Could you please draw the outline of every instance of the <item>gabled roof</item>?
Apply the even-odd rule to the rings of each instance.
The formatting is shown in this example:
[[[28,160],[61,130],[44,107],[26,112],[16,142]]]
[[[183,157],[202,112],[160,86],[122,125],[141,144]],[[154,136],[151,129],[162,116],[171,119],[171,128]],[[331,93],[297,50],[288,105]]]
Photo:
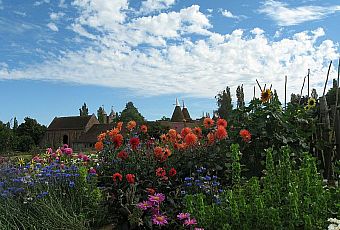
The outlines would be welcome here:
[[[84,130],[92,117],[93,117],[96,119],[94,115],[90,115],[88,116],[80,116],[60,117],[55,117],[49,126],[47,130]]]
[[[76,142],[81,143],[93,143],[97,142],[97,139],[98,135],[102,133],[112,129],[115,127],[115,124],[95,124],[85,133],[80,136],[78,140],[76,140]]]

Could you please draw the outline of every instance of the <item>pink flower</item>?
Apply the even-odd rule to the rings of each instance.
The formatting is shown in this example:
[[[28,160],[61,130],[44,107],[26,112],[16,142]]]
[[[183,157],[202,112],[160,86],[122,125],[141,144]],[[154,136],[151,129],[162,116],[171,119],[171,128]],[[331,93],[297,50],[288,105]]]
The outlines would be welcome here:
[[[71,155],[73,152],[72,148],[65,148],[64,151],[66,155]]]
[[[190,218],[190,214],[188,213],[179,213],[177,216],[178,219],[181,220],[187,219]]]
[[[158,214],[154,214],[152,218],[152,220],[153,224],[161,226],[162,225],[168,224],[167,219],[168,218],[164,215]]]
[[[91,174],[96,174],[96,169],[92,167],[91,167],[88,172]]]
[[[152,202],[156,203],[160,203],[165,200],[165,195],[161,193],[156,193],[153,195],[149,195],[149,201]]]
[[[184,225],[188,226],[192,225],[196,225],[197,223],[196,219],[194,218],[191,219],[190,217],[188,218],[184,221]]]
[[[83,155],[82,158],[83,161],[89,161],[89,157],[87,155]]]
[[[151,207],[152,207],[152,203],[148,201],[144,201],[142,202],[137,204],[137,207],[142,210],[146,210]]]

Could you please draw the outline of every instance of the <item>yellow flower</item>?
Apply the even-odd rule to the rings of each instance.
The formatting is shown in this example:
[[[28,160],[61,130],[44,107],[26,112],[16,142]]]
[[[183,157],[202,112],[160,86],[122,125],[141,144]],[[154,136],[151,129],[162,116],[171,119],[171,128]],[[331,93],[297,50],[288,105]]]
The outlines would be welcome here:
[[[270,89],[265,89],[267,90],[263,90],[261,93],[261,99],[262,103],[266,103],[267,102],[271,99],[272,95],[272,93]]]
[[[19,158],[18,161],[19,166],[23,166],[25,163],[25,162],[23,158]]]
[[[316,100],[313,98],[309,98],[308,101],[308,106],[307,104],[308,109],[310,109],[316,107]]]

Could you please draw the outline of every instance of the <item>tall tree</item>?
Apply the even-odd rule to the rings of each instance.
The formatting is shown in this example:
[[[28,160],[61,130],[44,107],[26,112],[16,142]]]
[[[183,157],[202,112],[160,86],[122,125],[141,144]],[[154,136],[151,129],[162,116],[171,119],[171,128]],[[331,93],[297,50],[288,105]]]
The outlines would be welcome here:
[[[88,116],[88,109],[86,103],[84,103],[84,104],[81,108],[80,110],[79,108],[80,116]]]
[[[119,120],[125,122],[129,122],[127,121],[133,120],[139,123],[141,123],[145,122],[145,121],[144,117],[140,114],[138,110],[134,105],[132,102],[128,102],[125,107],[123,111],[120,113]]]
[[[103,107],[99,107],[99,109],[97,111],[97,116],[100,123],[103,124],[105,123],[106,115],[106,114]]]
[[[18,122],[15,116],[14,118],[13,127],[13,131],[16,131],[18,127]]]
[[[244,98],[243,85],[239,86],[238,86],[236,91],[237,101],[237,108],[243,108],[245,105]]]
[[[217,109],[218,114],[221,118],[228,119],[232,111],[232,101],[230,91],[230,89],[227,85],[226,89],[219,93],[218,94],[215,98],[216,98],[218,107],[218,111]]]
[[[34,145],[38,146],[46,131],[46,126],[40,124],[34,119],[27,117],[23,120],[25,121],[19,125],[16,132],[19,138],[19,144],[18,148],[23,151],[28,151],[30,147],[30,146]],[[22,145],[24,146],[19,146]]]
[[[12,130],[5,124],[4,123],[0,121],[0,152],[5,152],[3,151],[11,150],[13,149],[14,141],[13,142],[14,136]]]

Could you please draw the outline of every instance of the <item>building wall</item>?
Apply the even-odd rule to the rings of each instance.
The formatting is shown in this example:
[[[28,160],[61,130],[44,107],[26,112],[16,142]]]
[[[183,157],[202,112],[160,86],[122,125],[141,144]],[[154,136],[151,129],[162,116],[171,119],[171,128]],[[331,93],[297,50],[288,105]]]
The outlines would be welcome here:
[[[82,130],[62,130],[60,131],[48,130],[46,133],[42,143],[43,146],[41,147],[48,147],[57,148],[62,146],[63,144],[63,139],[64,135],[67,135],[68,139],[68,145],[71,147],[73,147],[73,143],[77,140],[79,139],[80,135],[81,135],[85,132]]]

